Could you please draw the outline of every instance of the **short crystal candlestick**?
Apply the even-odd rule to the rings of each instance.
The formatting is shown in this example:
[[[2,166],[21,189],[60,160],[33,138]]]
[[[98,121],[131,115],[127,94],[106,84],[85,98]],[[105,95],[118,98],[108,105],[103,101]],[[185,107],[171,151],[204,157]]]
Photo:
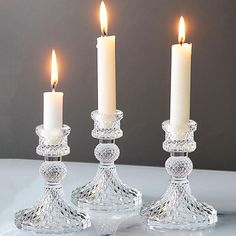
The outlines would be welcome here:
[[[67,137],[70,132],[70,127],[66,125],[63,125],[62,129],[56,132],[48,132],[44,130],[43,125],[41,125],[36,128],[36,132],[39,137],[39,144],[36,150],[37,154],[45,157],[45,160],[40,167],[40,175],[44,178],[45,182],[44,190],[40,199],[32,208],[21,210],[15,214],[15,223],[17,228],[30,231],[33,231],[37,233],[66,233],[77,232],[90,226],[90,220],[87,214],[81,212],[77,212],[77,210],[67,204],[64,198],[64,194],[62,186],[60,182],[66,176],[67,172],[65,164],[62,161],[62,156],[70,154],[70,149],[67,143]]]
[[[163,149],[171,154],[165,164],[167,172],[171,177],[169,186],[167,190],[160,200],[149,203],[143,206],[141,210],[141,215],[147,219],[148,225],[151,229],[158,229],[162,228],[171,229],[183,229],[192,230],[204,228],[214,225],[217,221],[217,212],[213,207],[205,203],[200,202],[191,194],[190,185],[187,177],[191,172],[193,168],[192,162],[188,156],[188,153],[193,152],[196,148],[196,144],[194,140],[194,132],[197,128],[197,123],[190,119],[188,126],[188,132],[178,133],[173,132],[169,121],[163,122],[162,127],[165,132],[165,140],[163,143]]]
[[[99,139],[99,143],[96,147],[94,151],[95,156],[100,162],[95,178],[85,186],[79,187],[72,192],[72,202],[76,205],[84,209],[93,210],[111,211],[128,210],[138,208],[141,204],[142,200],[142,196],[141,192],[124,184],[118,176],[114,162],[118,159],[120,152],[119,148],[115,143],[115,139],[122,137],[123,133],[120,127],[120,121],[123,117],[123,113],[121,111],[117,110],[114,114],[106,115],[101,114],[96,111],[91,112],[91,116],[94,121],[94,128],[92,131],[92,137]]]

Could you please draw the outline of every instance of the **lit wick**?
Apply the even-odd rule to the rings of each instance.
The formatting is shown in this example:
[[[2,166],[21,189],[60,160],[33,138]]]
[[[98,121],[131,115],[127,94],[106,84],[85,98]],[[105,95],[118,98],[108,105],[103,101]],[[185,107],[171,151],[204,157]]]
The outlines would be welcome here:
[[[52,91],[55,92],[55,90],[57,83],[55,80],[52,85]]]
[[[106,36],[107,36],[107,35],[106,31],[102,31],[102,35],[103,37]]]

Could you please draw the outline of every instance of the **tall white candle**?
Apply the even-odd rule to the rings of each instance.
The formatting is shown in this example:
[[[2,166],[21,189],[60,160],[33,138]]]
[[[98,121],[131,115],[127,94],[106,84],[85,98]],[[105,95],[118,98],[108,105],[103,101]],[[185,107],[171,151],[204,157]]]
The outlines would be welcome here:
[[[98,77],[98,112],[102,114],[111,114],[115,112],[116,108],[116,76],[115,53],[115,36],[107,36],[107,14],[104,2],[102,0],[100,10],[100,20],[101,26],[102,36],[97,39],[97,55]]]
[[[58,130],[62,128],[63,120],[63,93],[61,92],[55,92],[55,88],[58,81],[58,75],[57,68],[56,55],[54,49],[52,52],[51,78],[52,92],[45,92],[44,95],[44,106],[43,121],[44,129],[48,131],[54,131]]]
[[[185,30],[184,21],[183,17],[180,18],[179,37],[179,44],[173,45],[172,48],[171,76],[171,92],[170,115],[170,123],[173,131],[178,132],[183,132],[187,131],[190,114],[190,95],[191,73],[191,62],[192,44],[184,43],[185,37]]]

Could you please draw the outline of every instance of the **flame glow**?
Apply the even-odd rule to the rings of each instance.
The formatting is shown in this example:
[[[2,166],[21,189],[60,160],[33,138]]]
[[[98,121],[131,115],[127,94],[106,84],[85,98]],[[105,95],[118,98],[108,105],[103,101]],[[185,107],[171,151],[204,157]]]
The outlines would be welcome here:
[[[179,29],[178,40],[180,44],[183,44],[185,41],[185,25],[183,16],[181,16],[179,22]]]
[[[100,19],[101,31],[103,36],[107,35],[108,29],[108,20],[106,8],[104,1],[102,1],[100,7]]]
[[[58,75],[57,62],[55,50],[53,48],[52,54],[51,69],[51,85],[53,90],[55,90],[55,88],[58,82]]]

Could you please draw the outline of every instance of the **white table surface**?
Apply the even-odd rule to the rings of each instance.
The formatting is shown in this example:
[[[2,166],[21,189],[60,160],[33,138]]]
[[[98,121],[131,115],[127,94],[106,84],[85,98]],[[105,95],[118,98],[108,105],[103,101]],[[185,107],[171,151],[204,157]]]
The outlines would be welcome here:
[[[137,216],[127,219],[119,225],[117,235],[142,236],[154,235],[159,236],[202,236],[206,235],[215,236],[236,236],[236,172],[198,170],[194,170],[190,177],[190,181],[193,193],[199,200],[203,200],[212,205],[218,210],[219,216],[219,221],[215,228],[211,228],[203,231],[172,231],[168,230],[152,231],[148,230],[145,224],[141,218]],[[43,185],[43,181],[37,172],[42,161],[30,160],[9,159],[9,160],[4,159],[0,161],[0,184],[1,188],[0,195],[0,236],[21,236],[32,235],[32,233],[18,230],[14,225],[14,213],[21,209],[29,207],[38,199],[41,194]],[[169,178],[164,168],[156,167],[132,166],[118,165],[117,167],[120,178],[126,183],[138,189],[143,192],[143,202],[156,199],[166,190]],[[63,183],[66,198],[70,201],[70,195],[72,190],[88,182],[96,174],[97,164],[65,162],[68,169],[68,174]],[[97,235],[94,226],[81,232],[72,234],[73,236],[78,235],[84,236]]]

